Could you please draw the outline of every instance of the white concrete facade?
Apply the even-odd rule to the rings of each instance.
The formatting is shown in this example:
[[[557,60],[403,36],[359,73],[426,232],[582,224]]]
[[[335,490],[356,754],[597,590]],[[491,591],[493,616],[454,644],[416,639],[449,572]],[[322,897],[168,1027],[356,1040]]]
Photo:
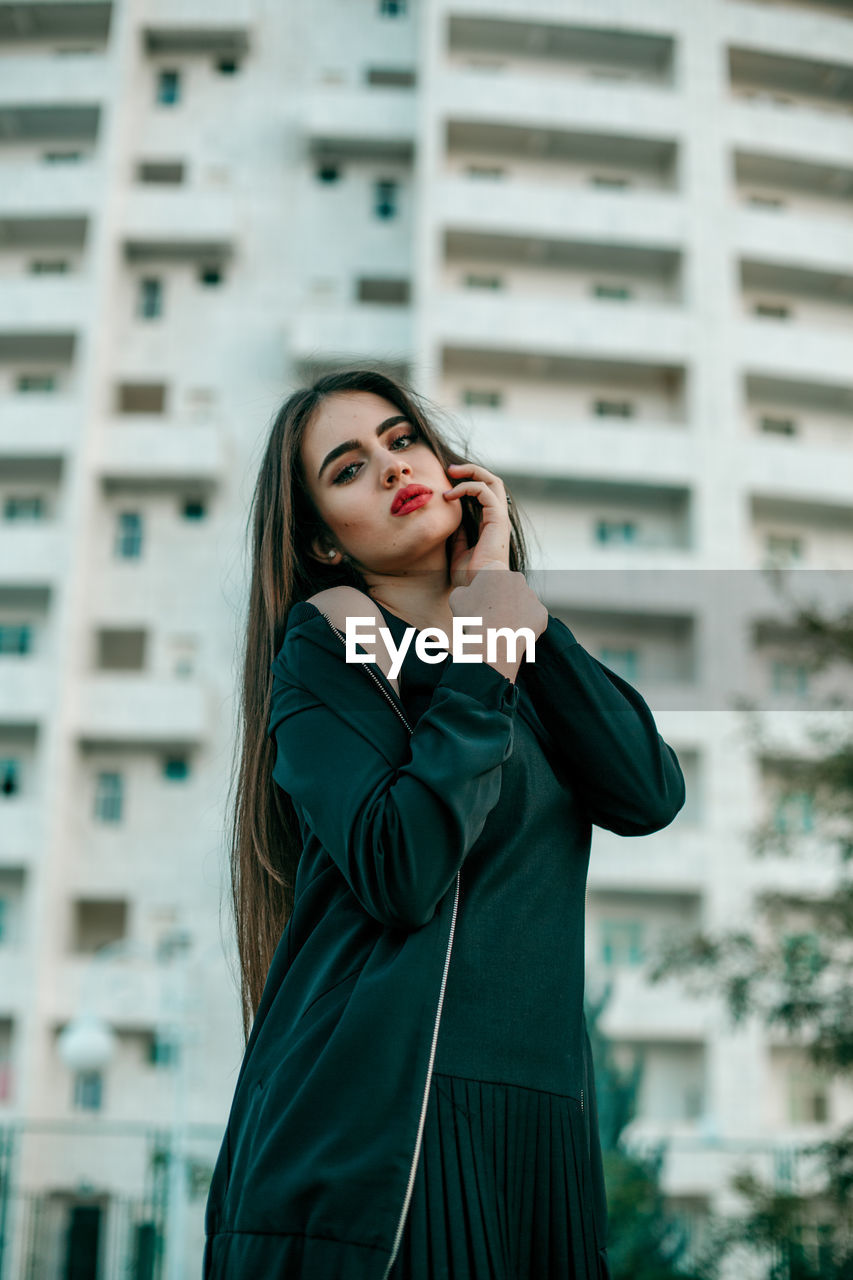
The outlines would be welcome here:
[[[68,1204],[102,1205],[103,1249],[121,1250],[131,1228],[109,1206],[143,1194],[145,1134],[174,1123],[173,1075],[145,1058],[177,976],[155,960],[158,941],[176,927],[193,936],[183,981],[191,995],[186,1154],[202,1168],[218,1148],[241,1057],[234,946],[227,931],[223,818],[236,712],[236,655],[246,600],[245,516],[261,448],[277,405],[317,370],[365,360],[400,368],[420,392],[450,410],[475,455],[504,477],[524,509],[546,601],[591,652],[640,688],[685,767],[689,804],[671,827],[637,843],[594,829],[587,913],[588,980],[615,979],[604,1026],[625,1052],[646,1055],[636,1141],[672,1137],[663,1185],[686,1216],[732,1204],[725,1183],[741,1152],[784,1150],[851,1118],[851,1095],[810,1080],[783,1044],[752,1025],[733,1032],[719,1006],[643,980],[640,957],[670,925],[749,921],[754,892],[765,883],[821,887],[832,865],[821,846],[804,865],[749,860],[746,828],[771,803],[778,770],[741,740],[738,716],[717,701],[737,663],[794,755],[810,694],[785,693],[785,648],[746,649],[752,590],[736,608],[729,582],[770,562],[842,573],[853,566],[853,2],[723,0],[318,0],[304,7],[263,0],[130,0],[86,6],[0,3],[0,812],[0,1122],[22,1126],[14,1177],[26,1191],[57,1196],[56,1239]],[[89,998],[120,1035],[97,1111],[78,1107],[56,1037]],[[33,1227],[23,1200],[13,1215],[0,1277],[23,1265]],[[186,1275],[201,1262],[203,1190],[187,1206]],[[125,939],[128,956],[92,960],[97,943]]]

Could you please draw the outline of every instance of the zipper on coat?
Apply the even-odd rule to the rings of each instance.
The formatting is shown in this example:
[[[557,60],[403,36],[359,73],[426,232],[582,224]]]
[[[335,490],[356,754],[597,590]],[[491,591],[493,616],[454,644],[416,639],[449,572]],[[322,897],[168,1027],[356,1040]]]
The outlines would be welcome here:
[[[413,1191],[428,1105],[429,1091],[436,1051],[438,1034],[457,916],[461,877],[461,867],[456,873],[456,890],[442,978],[436,1011],[427,1074],[424,1089],[418,1128],[405,1196],[390,1257],[383,1275],[383,1280],[387,1280],[397,1256]],[[402,720],[411,735],[413,731],[397,702],[380,681],[369,663],[361,664]],[[330,627],[341,640],[346,643],[343,633],[323,614]]]

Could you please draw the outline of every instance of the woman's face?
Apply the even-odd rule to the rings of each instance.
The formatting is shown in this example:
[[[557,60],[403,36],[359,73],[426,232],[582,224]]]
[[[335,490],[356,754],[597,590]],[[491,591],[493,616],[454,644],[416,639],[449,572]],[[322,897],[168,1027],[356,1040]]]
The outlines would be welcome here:
[[[414,423],[405,418],[394,404],[373,392],[345,391],[324,399],[303,437],[301,453],[307,485],[320,514],[333,535],[333,540],[317,540],[312,548],[316,558],[332,565],[327,553],[333,546],[339,555],[346,552],[360,570],[391,575],[416,568],[446,570],[445,543],[462,522],[461,501],[445,499],[442,494],[454,484]],[[403,514],[392,514],[391,506],[397,492],[414,483],[433,490],[427,501]]]

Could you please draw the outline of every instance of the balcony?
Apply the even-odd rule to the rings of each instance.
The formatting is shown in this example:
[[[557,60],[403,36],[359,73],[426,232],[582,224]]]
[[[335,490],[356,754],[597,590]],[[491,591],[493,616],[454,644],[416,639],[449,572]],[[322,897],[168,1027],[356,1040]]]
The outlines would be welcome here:
[[[128,194],[123,220],[123,235],[125,254],[130,261],[164,260],[202,260],[227,257],[233,252],[238,236],[238,220],[235,196],[227,192],[216,192],[178,187],[172,191],[153,190],[137,185]]]
[[[636,124],[601,131],[601,120],[591,118],[586,129],[581,121],[573,128],[530,120],[523,123],[496,120],[494,107],[487,115],[484,104],[481,119],[474,115],[449,119],[446,128],[446,170],[450,171],[474,161],[497,167],[519,179],[565,186],[567,182],[587,184],[595,173],[608,174],[641,189],[676,192],[679,188],[678,164],[679,142],[672,138],[672,118],[662,136],[652,137],[636,132]]]
[[[842,507],[850,501],[849,463],[850,442],[844,450],[798,444],[793,448],[785,441],[776,441],[769,437],[743,441],[740,463],[734,464],[747,491],[780,498],[788,496],[793,500],[818,502]]]
[[[745,209],[754,208],[764,201],[776,206],[771,211],[782,216],[782,223],[790,217],[847,219],[853,193],[853,166],[840,164],[813,163],[768,151],[753,152],[738,149],[734,155],[734,171],[738,200]]]
[[[566,417],[559,421],[520,417],[499,412],[461,409],[456,412],[472,422],[471,443],[478,454],[490,460],[500,471],[563,478],[600,475],[605,461],[608,477],[620,482],[645,481],[688,486],[696,475],[701,459],[694,439],[685,426],[653,419],[635,418],[617,425],[609,420]]]
[[[15,1021],[31,1011],[32,961],[22,948],[4,944],[0,950],[0,1018],[12,1017]],[[4,1079],[0,1074],[0,1105],[11,1101],[11,1093],[3,1089]],[[0,1073],[10,1068],[4,1062],[0,1067]]]
[[[99,957],[91,955],[66,954],[55,967],[51,986],[52,994],[48,1014],[50,1021],[71,1022],[90,1001],[95,1005],[99,1017],[118,1030],[145,1027],[153,1028],[162,1020],[164,1007],[163,983],[167,980],[155,959],[144,963],[139,958]]]
[[[3,719],[20,724],[36,724],[45,725],[54,711],[53,674],[46,658],[36,653],[26,654],[4,654],[0,659],[0,705],[3,709]]]
[[[146,0],[144,19],[147,50],[153,53],[212,52],[240,55],[248,50],[253,8],[249,0]]]
[[[649,135],[671,140],[678,123],[672,90],[621,83],[616,85],[591,79],[561,80],[529,70],[518,71],[508,67],[490,74],[471,70],[446,71],[436,82],[435,109],[444,118],[471,122],[511,120],[516,127],[565,131],[569,128],[616,134],[627,145],[642,121],[641,139]]]
[[[94,745],[105,742],[122,742],[169,749],[203,741],[210,729],[206,692],[196,681],[160,679],[147,676],[91,673],[82,678],[77,686],[76,735],[81,742]]]
[[[850,46],[850,19],[842,4],[835,4],[836,12],[832,13],[832,0],[819,12],[820,7],[809,0],[800,0],[799,5],[739,1],[719,6],[720,37],[742,56],[740,61],[745,64],[747,55],[751,55],[751,64],[744,68],[758,74],[760,82],[793,89],[797,83],[805,85],[809,73],[817,79],[821,67],[836,61],[841,50]],[[767,56],[759,67],[759,51]],[[798,66],[801,74],[795,77]]]
[[[34,107],[40,108],[53,106],[72,107],[105,101],[112,92],[108,59],[102,54],[56,54],[51,52],[8,55],[8,46],[4,47],[3,74],[0,78],[0,109],[11,106],[23,109]]]
[[[85,4],[43,3],[31,1],[13,6],[5,5],[0,11],[0,38],[8,54],[14,52],[14,41],[19,40],[29,43],[37,41],[76,40],[105,44],[109,34],[112,5],[111,0],[93,1]]]
[[[55,458],[69,453],[77,444],[84,427],[82,402],[79,397],[54,393],[41,395],[31,393],[0,396],[0,453],[4,458],[19,457]]]
[[[783,321],[756,318],[737,321],[732,325],[731,348],[739,354],[741,367],[760,371],[767,375],[822,382],[848,383],[850,377],[852,329],[847,326],[832,328],[814,323]]]
[[[457,6],[463,12],[451,14],[447,26],[449,60],[453,66],[476,65],[482,72],[514,73],[520,70],[548,79],[582,79],[599,76],[613,82],[641,83],[665,88],[673,83],[674,41],[672,36],[640,29],[639,23],[649,20],[646,11],[637,14],[638,26],[612,25],[605,29],[567,21],[547,22],[520,14],[517,4],[505,18],[501,16],[499,3],[487,15],[464,13],[466,5]]]
[[[97,202],[104,179],[104,168],[93,159],[66,165],[45,164],[34,159],[27,162],[3,161],[0,165],[0,218],[33,218],[62,215],[78,215],[88,220]]]
[[[221,425],[167,423],[161,418],[146,422],[123,422],[112,420],[100,434],[98,454],[94,469],[103,479],[120,480],[124,479],[184,482],[219,482],[224,479],[226,464],[225,441]]]
[[[29,587],[41,585],[53,586],[59,584],[70,569],[71,551],[67,531],[56,522],[29,524],[17,527],[14,523],[5,527],[2,534],[3,556],[3,566],[0,572],[0,583],[5,586],[22,585]]]
[[[317,306],[306,305],[294,308],[289,334],[289,351],[292,357],[309,362],[318,358],[339,358],[346,359],[377,358],[408,363],[413,356],[413,315],[410,307],[390,307],[365,304],[360,306],[337,307],[333,310]]]
[[[408,162],[412,158],[416,128],[417,95],[409,88],[377,87],[355,89],[330,87],[321,90],[313,89],[305,97],[301,116],[303,129],[317,157],[370,157]]]
[[[41,858],[43,845],[46,835],[46,827],[50,817],[42,797],[30,791],[25,794],[3,799],[1,807],[3,838],[0,850],[0,866],[5,867],[31,866]]]
[[[764,210],[743,207],[733,212],[731,227],[731,241],[739,256],[757,259],[763,257],[799,263],[817,271],[832,272],[847,268],[853,260],[853,225],[840,219],[832,220],[816,210]]]
[[[97,139],[100,121],[100,105],[74,104],[53,105],[44,102],[44,95],[40,94],[36,105],[14,103],[6,105],[0,99],[0,136],[13,137],[19,143],[44,143],[46,148],[67,150],[90,149]]]
[[[613,993],[605,1014],[608,1037],[616,1039],[625,1038],[678,1040],[684,1039],[702,1041],[707,1033],[709,1007],[686,994],[681,986],[673,981],[652,986],[639,969],[624,968],[614,975]],[[606,976],[608,971],[595,968],[595,976]]]
[[[447,291],[438,296],[428,315],[436,339],[448,346],[473,347],[488,350],[511,346],[514,351],[546,354],[570,352],[577,356],[621,357],[641,361],[685,361],[692,346],[693,319],[681,310],[663,306],[603,303],[574,303],[548,297],[481,296],[465,291]]]
[[[750,99],[743,93],[718,106],[721,116],[719,127],[721,135],[727,137],[733,147],[754,152],[764,152],[815,163],[842,167],[849,166],[853,148],[853,116],[835,111],[800,108],[774,101],[770,95],[756,96]]]
[[[437,223],[462,229],[515,233],[542,238],[594,238],[647,245],[671,246],[685,243],[688,237],[686,205],[678,195],[644,190],[609,193],[577,184],[556,184],[512,177],[489,184],[487,200],[483,183],[467,177],[442,177],[433,186],[432,197]]]
[[[69,275],[64,277],[38,276],[4,276],[0,293],[0,331],[17,334],[68,331],[74,332],[82,328],[87,319],[91,300],[91,284],[88,276]]]

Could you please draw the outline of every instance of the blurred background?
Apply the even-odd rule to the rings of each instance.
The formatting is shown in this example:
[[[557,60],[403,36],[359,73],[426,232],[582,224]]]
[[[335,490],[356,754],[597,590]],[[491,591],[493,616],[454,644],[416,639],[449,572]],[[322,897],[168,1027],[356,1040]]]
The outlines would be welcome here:
[[[118,0],[0,6],[0,1280],[170,1280],[201,1275],[205,1199],[243,1054],[224,838],[248,572],[244,525],[262,450],[278,404],[324,370],[368,364],[400,375],[447,413],[471,448],[507,481],[526,515],[545,601],[593,655],[641,689],[684,768],[688,802],[672,826],[637,842],[594,828],[587,907],[588,1015],[597,1060],[615,1279],[691,1275],[849,1278],[853,1027],[850,973],[853,750],[806,741],[813,711],[826,729],[847,730],[853,623],[810,628],[773,594],[773,583],[826,584],[836,606],[850,605],[853,561],[853,0],[310,0]],[[763,714],[757,737],[733,694]]]

